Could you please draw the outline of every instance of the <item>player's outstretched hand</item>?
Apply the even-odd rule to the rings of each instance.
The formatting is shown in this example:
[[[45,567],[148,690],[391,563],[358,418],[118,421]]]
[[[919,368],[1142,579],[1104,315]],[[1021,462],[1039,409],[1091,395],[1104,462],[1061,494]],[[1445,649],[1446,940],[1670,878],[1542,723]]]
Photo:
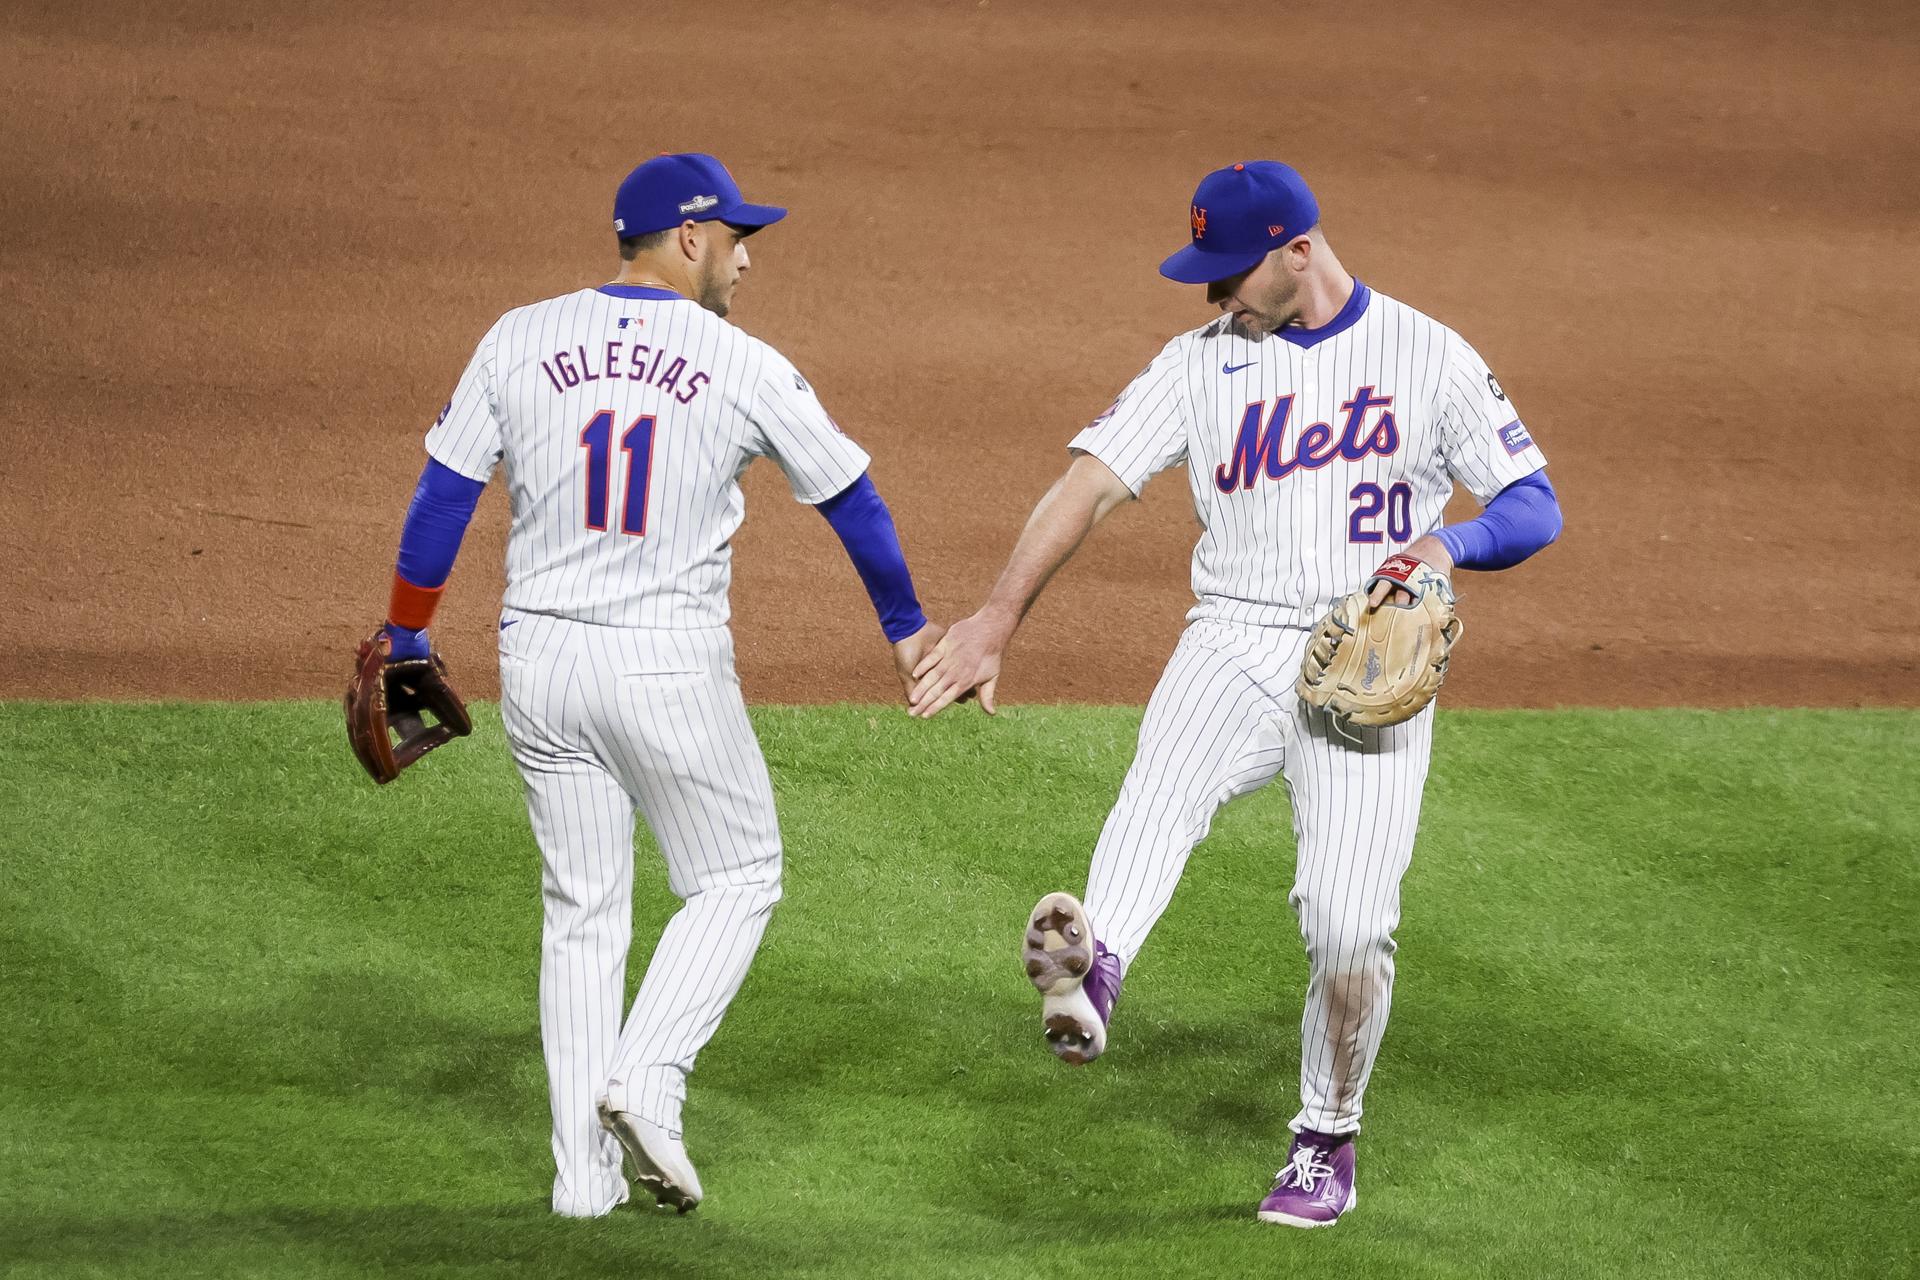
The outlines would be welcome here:
[[[915,669],[942,639],[947,628],[929,620],[919,631],[892,645],[896,673],[902,684],[904,694],[910,698],[915,682]]]
[[[930,718],[955,701],[963,700],[977,690],[982,708],[989,715],[996,714],[995,691],[1003,652],[1012,629],[981,612],[954,624],[935,648],[921,659],[913,674],[918,678],[909,695],[909,712],[918,718]]]

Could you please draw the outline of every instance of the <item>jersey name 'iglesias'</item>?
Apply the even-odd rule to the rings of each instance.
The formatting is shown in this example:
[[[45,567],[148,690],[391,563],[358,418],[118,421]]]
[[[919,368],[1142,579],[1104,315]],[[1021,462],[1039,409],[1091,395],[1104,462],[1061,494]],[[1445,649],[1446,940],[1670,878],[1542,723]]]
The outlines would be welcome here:
[[[794,366],[773,348],[678,294],[639,286],[610,285],[575,292],[507,312],[483,338],[441,419],[427,435],[428,454],[454,471],[483,482],[504,459],[512,510],[504,607],[605,625],[677,629],[716,627],[727,624],[732,538],[745,516],[738,478],[757,456],[778,462],[798,500],[817,504],[858,480],[870,462],[864,450],[840,431]]]
[[[1225,317],[1174,338],[1104,413],[1074,438],[1069,447],[1097,456],[1137,494],[1154,474],[1184,463],[1202,534],[1193,553],[1192,588],[1199,601],[1187,616],[1258,625],[1309,627],[1340,597],[1359,588],[1385,557],[1438,526],[1457,480],[1485,504],[1503,488],[1545,466],[1545,460],[1485,364],[1467,343],[1445,325],[1356,281],[1352,297],[1336,318],[1319,330],[1283,329],[1256,342],[1236,334]]]

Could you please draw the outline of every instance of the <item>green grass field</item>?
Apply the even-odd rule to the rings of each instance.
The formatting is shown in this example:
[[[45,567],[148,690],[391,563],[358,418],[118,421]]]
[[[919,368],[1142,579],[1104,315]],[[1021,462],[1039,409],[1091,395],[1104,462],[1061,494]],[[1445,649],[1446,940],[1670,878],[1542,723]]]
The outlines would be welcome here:
[[[1288,1276],[1910,1276],[1920,1273],[1920,946],[1919,713],[1899,712],[1448,713],[1441,718],[1420,846],[1406,888],[1395,1014],[1367,1102],[1359,1208],[1333,1232],[1260,1227],[1251,1212],[1283,1156],[1295,1098],[1302,955],[1286,897],[1293,856],[1283,788],[1240,801],[1223,815],[1130,980],[1107,1059],[1076,1073],[1048,1056],[1015,954],[1024,910],[1041,891],[1082,884],[1089,847],[1131,753],[1137,710],[1017,709],[990,723],[969,710],[926,725],[865,708],[757,710],[788,840],[788,892],[746,989],[693,1077],[687,1136],[710,1199],[689,1219],[626,1210],[592,1224],[550,1219],[546,1105],[535,1021],[538,861],[496,718],[384,791],[356,773],[331,704],[0,707],[0,1272],[8,1276]],[[641,946],[672,904],[643,848]]]

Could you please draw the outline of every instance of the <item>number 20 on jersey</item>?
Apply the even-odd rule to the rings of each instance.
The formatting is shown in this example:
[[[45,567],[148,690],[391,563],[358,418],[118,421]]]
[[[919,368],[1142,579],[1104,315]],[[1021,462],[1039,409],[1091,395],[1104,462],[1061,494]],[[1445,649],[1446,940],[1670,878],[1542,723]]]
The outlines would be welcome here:
[[[623,498],[621,503],[620,532],[633,536],[645,536],[648,525],[648,501],[656,421],[654,414],[637,416],[620,437],[620,451],[625,457]],[[585,483],[585,527],[599,531],[607,531],[612,485],[612,434],[615,412],[602,409],[593,416],[581,431],[580,444],[587,452]]]

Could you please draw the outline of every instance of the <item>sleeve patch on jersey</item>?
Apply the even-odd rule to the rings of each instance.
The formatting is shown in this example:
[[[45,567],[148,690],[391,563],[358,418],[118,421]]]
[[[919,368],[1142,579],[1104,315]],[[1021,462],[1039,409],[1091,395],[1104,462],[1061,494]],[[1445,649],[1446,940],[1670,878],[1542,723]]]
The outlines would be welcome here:
[[[1527,430],[1518,419],[1500,429],[1501,442],[1510,455],[1517,455],[1534,445]]]
[[[804,392],[809,390],[808,385],[801,375],[796,371],[793,376],[795,385],[797,390]]]

